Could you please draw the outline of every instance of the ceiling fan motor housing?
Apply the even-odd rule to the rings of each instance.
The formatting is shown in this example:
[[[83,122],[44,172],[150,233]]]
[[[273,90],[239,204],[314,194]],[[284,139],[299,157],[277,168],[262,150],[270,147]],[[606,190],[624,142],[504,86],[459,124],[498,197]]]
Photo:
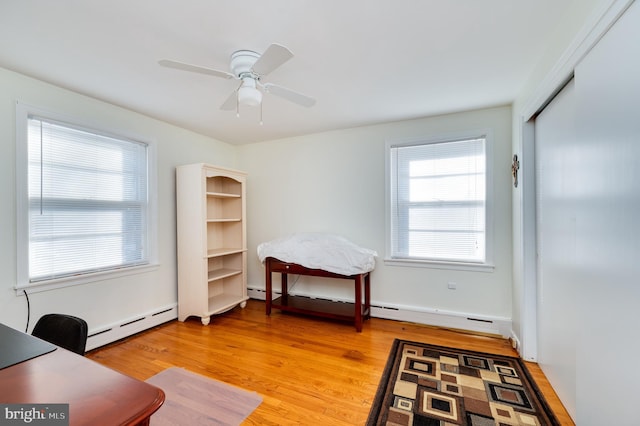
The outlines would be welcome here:
[[[233,74],[239,78],[243,78],[247,74],[254,78],[258,77],[252,72],[252,68],[255,63],[260,56],[261,55],[253,51],[245,50],[241,50],[234,52],[231,56],[230,67]]]

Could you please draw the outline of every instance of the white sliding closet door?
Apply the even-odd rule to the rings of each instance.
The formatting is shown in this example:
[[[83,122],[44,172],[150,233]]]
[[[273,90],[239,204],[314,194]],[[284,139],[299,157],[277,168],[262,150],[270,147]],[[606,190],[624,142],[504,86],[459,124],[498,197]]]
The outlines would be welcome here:
[[[579,268],[580,303],[579,307],[580,331],[578,335],[576,381],[578,408],[577,423],[581,425],[626,424],[640,425],[638,389],[640,371],[637,367],[640,351],[640,2],[636,1],[579,65],[575,71],[579,120],[577,130],[581,143],[579,160],[575,174],[577,192],[573,193],[578,214],[578,232],[576,264]]]
[[[536,118],[536,160],[538,248],[538,337],[539,363],[578,425],[639,425],[638,389],[640,370],[637,366],[640,349],[640,4],[636,0],[576,68],[574,81]]]
[[[578,272],[570,267],[575,263],[576,243],[576,217],[573,193],[577,192],[574,169],[580,166],[574,163],[579,143],[575,133],[576,96],[573,79],[540,114],[535,123],[536,169],[537,241],[538,263],[537,275],[538,279],[537,300],[538,314],[538,362],[571,416],[575,419],[576,409],[576,337],[578,333],[576,296],[580,294],[578,282],[573,276]]]

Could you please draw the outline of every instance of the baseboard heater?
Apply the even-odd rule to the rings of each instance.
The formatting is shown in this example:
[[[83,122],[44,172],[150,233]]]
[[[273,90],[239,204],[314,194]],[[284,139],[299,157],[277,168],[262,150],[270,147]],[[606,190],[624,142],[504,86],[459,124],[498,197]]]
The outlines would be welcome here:
[[[479,333],[496,335],[507,338],[511,335],[512,326],[510,318],[492,317],[482,317],[465,313],[408,306],[398,306],[382,304],[378,302],[371,301],[371,317],[411,322],[446,328],[469,331]],[[265,300],[266,293],[264,289],[248,287],[248,293],[249,297],[259,300]],[[295,295],[315,298],[316,296],[305,294],[297,294]],[[342,300],[338,298],[330,300],[349,302],[349,300]]]
[[[91,350],[122,339],[153,327],[175,319],[177,318],[177,304],[172,304],[137,316],[126,319],[120,322],[107,325],[94,330],[90,330],[87,342],[87,350]]]

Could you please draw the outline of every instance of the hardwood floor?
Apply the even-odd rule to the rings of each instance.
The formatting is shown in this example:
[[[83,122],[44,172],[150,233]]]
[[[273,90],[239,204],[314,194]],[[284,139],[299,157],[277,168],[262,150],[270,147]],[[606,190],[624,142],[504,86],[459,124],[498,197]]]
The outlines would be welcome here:
[[[261,394],[264,402],[242,423],[248,425],[364,425],[393,341],[398,338],[506,355],[517,355],[506,339],[470,334],[410,323],[373,318],[365,322],[362,333],[357,333],[352,325],[315,318],[274,312],[269,317],[265,315],[265,303],[251,299],[245,309],[236,308],[229,312],[212,318],[209,326],[203,326],[197,318],[183,322],[173,321],[107,346],[88,352],[87,357],[128,375],[144,380],[168,367],[177,366]],[[573,423],[537,365],[528,362],[529,369],[548,402],[563,425]]]

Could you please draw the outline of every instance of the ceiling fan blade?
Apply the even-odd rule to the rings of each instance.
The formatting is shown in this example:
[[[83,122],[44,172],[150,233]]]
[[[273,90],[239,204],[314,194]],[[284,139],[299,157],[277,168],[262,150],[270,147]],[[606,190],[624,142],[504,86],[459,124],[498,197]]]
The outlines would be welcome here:
[[[263,86],[267,92],[272,94],[278,96],[302,106],[308,107],[312,107],[317,102],[314,98],[307,96],[287,88],[277,85],[269,83],[265,83]]]
[[[293,57],[293,54],[290,50],[283,46],[278,44],[271,44],[267,49],[254,64],[251,71],[260,76],[263,76],[268,74],[280,66]]]
[[[166,67],[186,71],[199,73],[223,78],[228,79],[237,78],[232,74],[227,72],[204,67],[199,66],[165,59],[158,61],[159,65]]]
[[[221,106],[220,109],[223,110],[227,111],[234,110],[237,108],[237,90],[234,90],[226,100]]]

